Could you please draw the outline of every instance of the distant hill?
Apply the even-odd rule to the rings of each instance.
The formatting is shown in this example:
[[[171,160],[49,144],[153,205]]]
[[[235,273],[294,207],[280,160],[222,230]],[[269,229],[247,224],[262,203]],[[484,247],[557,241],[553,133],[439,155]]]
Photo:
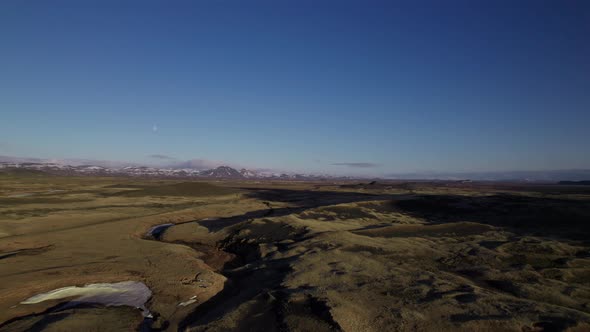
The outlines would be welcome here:
[[[525,171],[505,171],[483,172],[421,172],[409,173],[391,174],[385,177],[389,179],[410,180],[462,180],[469,179],[475,181],[497,181],[520,182],[551,182],[556,183],[560,181],[584,181],[590,178],[590,169],[572,169],[570,170]]]
[[[216,168],[208,170],[202,171],[199,174],[200,176],[216,178],[242,178],[244,177],[240,172],[235,169],[228,166],[221,166]]]
[[[583,180],[581,181],[562,181],[558,182],[558,184],[563,185],[590,185],[590,180]]]

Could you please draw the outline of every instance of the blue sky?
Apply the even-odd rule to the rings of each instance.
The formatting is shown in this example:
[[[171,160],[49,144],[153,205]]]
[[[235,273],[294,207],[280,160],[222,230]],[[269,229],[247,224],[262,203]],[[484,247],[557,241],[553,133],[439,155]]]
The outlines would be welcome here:
[[[170,162],[150,156],[158,153],[179,160],[204,159],[242,166],[340,174],[367,175],[422,171],[485,171],[590,168],[590,42],[590,3],[586,1],[464,1],[0,1],[0,155],[52,158],[77,158],[155,163]]]

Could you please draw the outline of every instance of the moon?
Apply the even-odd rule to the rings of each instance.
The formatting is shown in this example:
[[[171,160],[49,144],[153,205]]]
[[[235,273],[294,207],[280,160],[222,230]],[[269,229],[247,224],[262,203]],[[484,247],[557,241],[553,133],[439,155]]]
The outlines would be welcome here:
[[[158,128],[156,124],[154,124],[152,128],[152,130],[154,133],[158,131]]]

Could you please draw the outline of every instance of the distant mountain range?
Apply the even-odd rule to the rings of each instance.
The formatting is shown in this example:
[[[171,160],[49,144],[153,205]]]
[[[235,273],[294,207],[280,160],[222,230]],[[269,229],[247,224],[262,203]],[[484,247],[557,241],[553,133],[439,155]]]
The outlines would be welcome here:
[[[344,179],[369,179],[369,177],[355,177],[293,173],[255,170],[242,168],[238,170],[229,166],[223,166],[200,169],[196,166],[203,166],[202,161],[194,165],[190,163],[178,164],[164,167],[148,166],[120,162],[80,159],[63,159],[59,160],[0,156],[0,168],[17,168],[42,171],[54,174],[73,175],[118,175],[152,177],[186,177],[228,179],[266,179],[299,180]],[[422,172],[389,174],[379,178],[397,180],[435,180],[458,181],[464,180],[481,181],[553,182],[568,181],[590,181],[590,169],[579,169],[577,170],[520,171],[474,172]]]
[[[21,169],[41,171],[58,175],[85,175],[108,176],[127,176],[150,177],[169,177],[184,178],[188,177],[201,178],[232,179],[271,179],[294,180],[311,180],[334,179],[350,179],[347,177],[337,177],[324,175],[296,174],[265,172],[245,169],[237,170],[228,166],[220,166],[215,168],[203,170],[199,170],[187,168],[182,169],[164,168],[141,166],[111,167],[92,165],[71,165],[47,162],[43,163],[39,162],[0,162],[0,170],[5,169]]]
[[[590,169],[571,169],[569,170],[557,170],[535,171],[506,171],[484,172],[424,172],[393,174],[389,174],[386,178],[391,179],[410,180],[410,179],[433,180],[465,180],[467,179],[475,181],[504,181],[509,182],[513,181],[524,182],[548,182],[571,181],[579,181],[590,180]]]

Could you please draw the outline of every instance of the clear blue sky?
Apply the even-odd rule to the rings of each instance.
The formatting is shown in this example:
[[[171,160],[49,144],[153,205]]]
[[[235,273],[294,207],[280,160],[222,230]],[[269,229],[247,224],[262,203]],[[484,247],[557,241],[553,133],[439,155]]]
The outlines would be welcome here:
[[[182,160],[199,158],[246,166],[342,174],[381,174],[427,170],[450,171],[540,170],[590,167],[590,1],[526,1],[328,1],[9,1],[0,1],[0,155],[52,158],[80,158],[154,163],[167,161],[148,156],[158,154]]]

